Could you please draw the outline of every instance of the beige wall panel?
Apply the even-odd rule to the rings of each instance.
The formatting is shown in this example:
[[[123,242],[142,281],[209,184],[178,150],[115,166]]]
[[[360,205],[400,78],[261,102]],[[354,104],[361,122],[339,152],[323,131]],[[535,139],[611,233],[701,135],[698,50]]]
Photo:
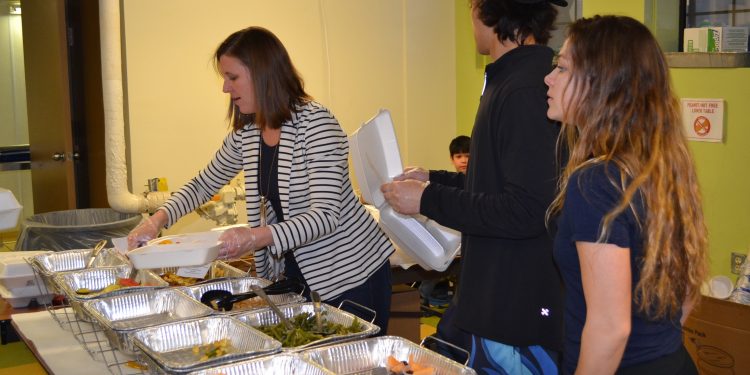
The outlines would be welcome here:
[[[227,98],[221,91],[221,82],[212,65],[212,54],[219,43],[232,32],[251,25],[263,26],[271,30],[282,40],[305,81],[308,92],[333,111],[347,133],[351,133],[381,107],[392,111],[405,164],[419,164],[434,168],[448,168],[447,144],[456,133],[455,116],[454,2],[447,0],[385,0],[381,1],[347,0],[224,0],[209,2],[193,0],[129,0],[123,2],[126,76],[131,177],[134,193],[142,192],[147,178],[166,177],[172,190],[177,189],[203,168],[220,144],[227,131],[225,117]],[[210,225],[192,218],[183,221],[175,230],[193,230]]]

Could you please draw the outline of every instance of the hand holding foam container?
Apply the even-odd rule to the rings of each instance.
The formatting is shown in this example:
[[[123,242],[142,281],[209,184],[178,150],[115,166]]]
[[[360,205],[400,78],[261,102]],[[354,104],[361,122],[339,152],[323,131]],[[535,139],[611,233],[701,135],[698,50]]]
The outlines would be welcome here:
[[[386,110],[380,110],[375,116],[366,122],[356,131],[349,138],[353,169],[359,183],[363,200],[372,204],[379,210],[379,225],[397,247],[413,259],[424,269],[431,270],[444,271],[450,264],[460,249],[460,233],[440,225],[421,215],[410,216],[397,213],[387,203],[380,189],[381,185],[389,182],[404,171],[390,113]]]

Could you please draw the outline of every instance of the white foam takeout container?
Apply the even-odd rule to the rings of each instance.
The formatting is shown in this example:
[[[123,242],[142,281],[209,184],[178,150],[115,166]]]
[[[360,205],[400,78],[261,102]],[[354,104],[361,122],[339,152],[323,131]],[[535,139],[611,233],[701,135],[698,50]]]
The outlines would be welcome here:
[[[0,230],[12,229],[16,227],[22,208],[11,191],[0,187]]]
[[[54,295],[47,292],[46,287],[44,290],[44,294],[37,285],[17,288],[10,290],[1,285],[0,286],[0,297],[5,300],[14,308],[23,308],[28,306],[32,300],[36,300],[38,304],[46,305],[50,304]]]
[[[16,288],[30,287],[36,285],[36,279],[33,270],[26,260],[28,258],[43,254],[49,253],[51,251],[11,251],[7,252],[0,252],[0,285],[11,291]]]
[[[144,246],[131,250],[127,254],[135,269],[148,269],[172,267],[184,267],[206,265],[217,258],[220,246],[218,239],[222,232],[208,231],[164,236],[150,241]]]
[[[381,185],[389,182],[403,171],[399,150],[390,112],[386,110],[380,110],[375,116],[367,121],[349,137],[352,168],[359,182],[362,198],[376,209],[379,226],[405,255],[426,270],[444,271],[451,263],[460,250],[460,233],[452,229],[443,226],[421,215],[403,215],[396,212],[389,206],[380,190]]]

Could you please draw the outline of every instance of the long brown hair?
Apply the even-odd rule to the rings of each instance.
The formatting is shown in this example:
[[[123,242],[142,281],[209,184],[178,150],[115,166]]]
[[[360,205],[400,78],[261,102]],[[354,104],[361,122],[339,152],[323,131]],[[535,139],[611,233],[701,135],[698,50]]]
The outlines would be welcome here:
[[[313,99],[305,92],[303,80],[294,67],[287,51],[279,39],[267,29],[260,27],[249,27],[229,35],[220,45],[214,55],[214,61],[217,72],[220,57],[226,55],[239,59],[249,70],[255,88],[255,92],[258,108],[255,114],[242,114],[230,99],[227,116],[234,131],[241,129],[247,122],[254,122],[262,129],[269,127],[274,129],[282,127],[283,122],[290,120],[295,107]]]
[[[573,97],[565,115],[559,143],[569,149],[569,160],[560,182],[560,191],[548,212],[548,217],[561,210],[570,176],[577,171],[598,163],[616,165],[622,177],[616,181],[610,176],[610,182],[624,193],[619,204],[602,219],[599,241],[605,240],[613,220],[627,208],[634,213],[642,230],[644,254],[640,264],[640,278],[633,295],[639,311],[653,318],[675,317],[686,297],[697,303],[701,284],[707,275],[707,230],[704,223],[700,191],[694,166],[682,128],[678,101],[672,90],[668,67],[659,45],[647,28],[633,18],[618,16],[596,16],[576,21],[569,28],[567,46],[571,67],[571,81]],[[633,202],[635,195],[641,196],[646,217],[639,217]]]

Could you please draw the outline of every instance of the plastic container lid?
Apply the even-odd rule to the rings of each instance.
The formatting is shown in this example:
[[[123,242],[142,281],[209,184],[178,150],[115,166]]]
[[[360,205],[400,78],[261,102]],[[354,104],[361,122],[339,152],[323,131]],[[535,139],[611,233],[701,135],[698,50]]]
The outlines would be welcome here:
[[[387,204],[379,186],[388,182],[404,171],[390,113],[386,110],[380,110],[375,116],[366,122],[349,137],[353,170],[357,178],[362,196],[365,201],[374,205],[379,211],[379,225],[400,250],[416,261],[423,269],[445,270],[459,251],[460,245],[460,233],[419,215],[410,216],[397,213]]]

